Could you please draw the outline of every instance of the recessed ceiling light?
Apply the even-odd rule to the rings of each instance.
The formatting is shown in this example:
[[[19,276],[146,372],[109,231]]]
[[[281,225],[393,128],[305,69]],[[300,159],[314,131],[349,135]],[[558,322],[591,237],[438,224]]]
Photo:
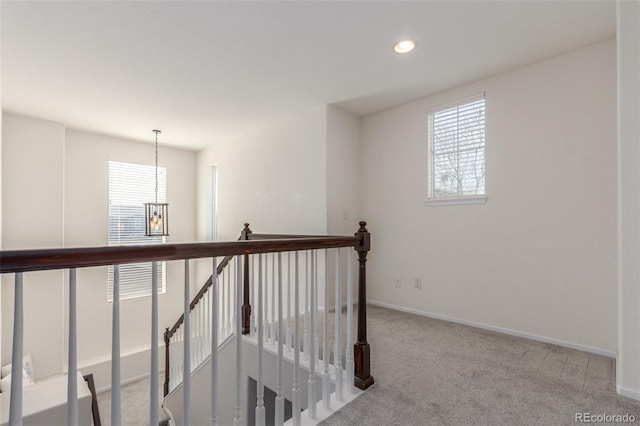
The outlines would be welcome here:
[[[394,52],[401,54],[409,53],[410,52],[414,50],[417,44],[414,40],[402,40],[394,45]]]

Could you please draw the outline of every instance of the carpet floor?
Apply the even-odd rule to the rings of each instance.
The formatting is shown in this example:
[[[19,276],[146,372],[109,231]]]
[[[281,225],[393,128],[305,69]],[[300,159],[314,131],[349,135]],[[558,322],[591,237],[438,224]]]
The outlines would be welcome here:
[[[510,425],[567,425],[576,423],[576,415],[631,415],[640,423],[640,403],[617,394],[615,390],[615,359],[462,325],[368,305],[368,339],[371,346],[371,371],[376,383],[357,399],[320,424],[327,426],[366,425]],[[124,425],[142,425],[148,423],[148,378],[122,387],[122,416]],[[109,391],[98,397],[103,424],[109,424]]]
[[[373,306],[368,306],[368,339],[371,346],[371,373],[377,382],[361,396],[321,424],[325,426],[367,425],[567,425],[576,423],[576,416],[582,413],[594,415],[631,415],[640,423],[640,403],[617,394],[615,390],[615,363],[614,359],[548,344]]]

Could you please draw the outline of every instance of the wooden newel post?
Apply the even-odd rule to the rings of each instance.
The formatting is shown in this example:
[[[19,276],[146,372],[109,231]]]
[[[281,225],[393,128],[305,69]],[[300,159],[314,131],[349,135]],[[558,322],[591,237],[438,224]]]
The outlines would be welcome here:
[[[170,337],[169,335],[170,331],[168,327],[164,331],[165,354],[165,370],[164,393],[165,398],[169,392],[169,382],[170,360]]]
[[[357,339],[354,348],[354,353],[355,375],[354,382],[355,386],[363,390],[374,384],[374,378],[370,374],[370,347],[367,341],[366,297],[366,262],[367,254],[370,249],[370,234],[366,228],[366,222],[361,220],[359,231],[353,235],[360,238],[360,244],[353,248],[358,252],[359,272],[358,284]]]
[[[242,335],[250,334],[250,330],[251,326],[250,322],[251,314],[251,307],[249,298],[250,292],[249,259],[249,255],[244,255],[243,297],[242,314]],[[245,223],[244,228],[241,234],[241,240],[249,240],[249,236],[252,232],[249,227],[249,223]]]

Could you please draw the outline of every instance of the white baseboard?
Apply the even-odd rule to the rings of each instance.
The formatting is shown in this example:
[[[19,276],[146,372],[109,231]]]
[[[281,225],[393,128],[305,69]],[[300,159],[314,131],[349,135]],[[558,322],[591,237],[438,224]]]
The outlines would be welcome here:
[[[121,385],[123,385],[144,379],[150,376],[149,366],[150,364],[150,349],[146,348],[140,348],[127,353],[123,353],[120,361],[121,367]],[[93,374],[96,387],[96,393],[101,393],[111,389],[111,362],[110,358],[105,357],[102,359],[96,359],[85,361],[79,366],[79,370],[84,374]],[[159,365],[164,367],[164,347],[159,348]],[[164,368],[159,371],[161,384],[164,380]]]
[[[366,302],[372,305],[432,318],[461,324],[473,327],[537,341],[565,347],[615,359],[618,356],[616,352],[604,349],[561,340],[553,338],[501,327],[476,322],[439,314],[401,306],[375,300],[369,300]]]
[[[618,384],[616,387],[617,393],[623,396],[631,398],[636,400],[640,400],[640,390],[628,388],[624,386]]]

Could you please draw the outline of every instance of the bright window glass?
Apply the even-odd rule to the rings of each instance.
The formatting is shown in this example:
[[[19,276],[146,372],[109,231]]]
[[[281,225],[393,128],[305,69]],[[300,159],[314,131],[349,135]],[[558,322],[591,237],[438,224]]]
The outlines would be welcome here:
[[[458,198],[485,195],[485,102],[484,97],[441,109],[432,111],[429,115],[429,129],[428,133],[429,153],[429,168],[428,199],[434,199]]]
[[[109,161],[109,213],[108,242],[110,246],[158,244],[164,242],[164,238],[160,236],[149,237],[145,235],[145,217],[144,202],[155,202],[155,167],[151,166],[120,162]],[[151,296],[152,263],[147,263],[124,264],[120,266],[120,300]],[[166,169],[158,166],[158,202],[165,202],[166,196]],[[158,269],[158,294],[166,293],[165,270],[165,262],[161,262]],[[108,276],[108,301],[113,302],[113,266],[109,266]]]

